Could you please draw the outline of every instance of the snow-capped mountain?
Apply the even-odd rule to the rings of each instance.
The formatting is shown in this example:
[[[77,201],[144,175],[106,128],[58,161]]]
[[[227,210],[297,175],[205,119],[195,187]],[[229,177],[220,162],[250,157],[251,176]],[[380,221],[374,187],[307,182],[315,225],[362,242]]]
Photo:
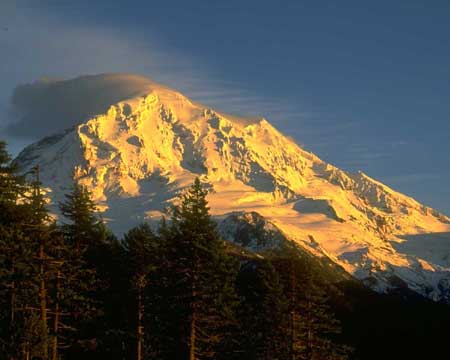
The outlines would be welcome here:
[[[43,184],[49,188],[54,205],[63,197],[74,177],[90,189],[111,229],[120,234],[137,223],[159,219],[180,192],[192,183],[197,175],[210,191],[208,198],[212,213],[221,221],[221,231],[231,237],[245,221],[275,235],[262,243],[253,241],[250,235],[244,245],[255,250],[277,245],[283,236],[294,241],[312,254],[328,257],[358,279],[363,280],[378,291],[384,291],[400,281],[416,291],[433,299],[450,301],[450,219],[362,173],[350,174],[323,161],[282,134],[265,119],[231,116],[194,102],[174,90],[135,75],[94,75],[86,80],[96,82],[118,77],[123,81],[138,81],[139,87],[120,101],[112,104],[108,110],[81,122],[72,128],[28,146],[16,160],[24,171],[39,163]]]

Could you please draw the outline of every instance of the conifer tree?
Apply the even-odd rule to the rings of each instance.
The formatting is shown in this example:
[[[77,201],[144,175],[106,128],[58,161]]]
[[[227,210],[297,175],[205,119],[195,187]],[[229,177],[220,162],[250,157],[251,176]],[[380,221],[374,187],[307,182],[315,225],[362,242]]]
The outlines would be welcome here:
[[[304,344],[302,357],[308,360],[319,358],[329,360],[346,360],[350,349],[346,346],[339,343],[333,338],[341,332],[340,325],[334,316],[327,302],[328,298],[323,290],[314,286],[307,286],[305,291],[299,303],[300,323],[301,332],[299,338],[302,339]]]
[[[8,345],[10,349],[8,356],[15,358],[19,352],[25,356],[37,353],[45,358],[48,354],[47,303],[47,280],[49,276],[47,264],[47,243],[49,236],[48,219],[44,196],[41,187],[38,168],[34,168],[31,175],[33,179],[31,184],[26,184],[24,177],[16,175],[16,166],[11,164],[9,155],[4,142],[0,142],[0,244],[1,248],[0,263],[0,289],[5,310],[3,313],[9,321],[2,329],[6,330],[1,336],[4,344]],[[33,339],[28,338],[33,334]]]
[[[17,359],[24,349],[25,336],[23,331],[27,324],[27,319],[30,315],[30,299],[33,298],[36,288],[32,265],[34,260],[35,253],[33,250],[33,245],[28,237],[17,227],[7,227],[0,224],[0,318],[0,358]]]
[[[146,349],[146,354],[149,358],[166,359],[172,359],[183,358],[183,354],[180,354],[179,349],[185,350],[181,332],[180,325],[187,318],[180,316],[183,308],[181,299],[185,295],[181,293],[180,280],[182,276],[174,270],[177,263],[176,257],[178,252],[171,248],[175,243],[174,231],[173,227],[169,225],[163,216],[159,225],[157,238],[158,244],[157,250],[158,256],[154,261],[155,271],[152,272],[151,278],[145,291],[145,304],[146,310],[144,319],[147,329],[145,333]]]
[[[63,229],[67,241],[72,243],[76,252],[80,255],[91,247],[96,245],[104,239],[104,229],[101,222],[96,215],[96,206],[87,187],[80,184],[74,180],[71,191],[65,195],[65,201],[59,203],[59,207],[62,215],[69,221],[63,224]]]
[[[23,280],[28,278],[32,256],[25,245],[27,237],[23,233],[21,220],[23,219],[18,202],[21,191],[21,182],[15,172],[15,168],[11,164],[11,158],[7,151],[5,142],[0,141],[0,358],[9,356],[13,359],[18,354],[15,350],[19,349],[19,329],[24,326],[18,309],[23,306],[21,300],[26,299],[19,294],[24,288]]]
[[[128,268],[128,274],[131,280],[131,287],[134,294],[136,306],[136,360],[142,360],[144,357],[144,320],[146,316],[146,307],[145,290],[148,286],[148,282],[152,281],[150,274],[156,270],[156,265],[159,251],[158,246],[158,239],[147,224],[143,224],[130,230],[124,237],[123,244],[126,256]]]
[[[243,359],[259,359],[263,360],[268,359],[285,359],[286,351],[284,344],[283,329],[286,319],[287,304],[283,295],[283,288],[278,275],[275,269],[268,260],[253,260],[243,265],[239,273],[237,285],[239,290],[239,295],[241,300],[238,315],[241,323],[240,334],[241,343],[240,346]]]
[[[68,326],[73,329],[74,338],[70,342],[74,342],[77,333],[85,332],[89,329],[95,333],[95,328],[90,322],[101,314],[100,307],[101,300],[100,289],[101,279],[97,277],[98,258],[106,239],[106,230],[96,214],[96,207],[87,188],[74,181],[70,192],[65,195],[65,201],[58,204],[65,221],[61,227],[63,239],[62,248],[63,265],[60,269],[63,275],[67,294],[61,295],[61,305],[65,307],[70,315],[67,319]],[[98,336],[93,333],[89,336]]]
[[[18,202],[23,196],[23,192],[25,191],[24,182],[24,178],[18,175],[16,167],[11,162],[11,158],[6,149],[6,143],[0,140],[0,225],[8,225],[12,223],[17,223],[25,217],[20,212],[22,208]]]
[[[69,346],[70,342],[64,331],[66,329],[75,330],[70,327],[70,319],[74,317],[74,313],[80,310],[79,302],[85,302],[79,293],[79,280],[84,271],[78,266],[80,262],[74,261],[72,254],[72,248],[66,242],[60,228],[53,224],[51,228],[52,234],[52,245],[49,251],[49,259],[48,264],[51,271],[51,277],[49,287],[49,308],[51,308],[51,324],[49,327],[50,339],[49,343],[51,359],[56,360],[60,359],[60,348],[65,348]]]
[[[48,300],[48,288],[52,270],[49,264],[50,260],[49,251],[52,245],[52,233],[50,225],[51,221],[46,205],[46,200],[40,179],[40,173],[39,164],[32,169],[32,180],[30,186],[30,193],[28,198],[29,218],[23,229],[34,244],[35,254],[34,260],[35,268],[35,279],[38,285],[37,296],[37,306],[39,314],[39,321],[38,334],[40,350],[38,354],[45,360],[47,360],[49,355]]]
[[[340,360],[346,359],[350,352],[350,348],[336,341],[336,336],[340,334],[340,326],[328,304],[328,298],[326,294],[329,285],[321,283],[315,276],[321,272],[310,263],[303,261],[295,249],[286,249],[287,253],[276,260],[277,266],[284,282],[284,293],[288,302],[288,319],[285,330],[288,350],[288,359],[293,360],[308,360],[317,359]]]
[[[180,332],[181,345],[184,350],[177,355],[181,359],[186,360],[209,359],[213,358],[225,339],[225,331],[232,321],[233,316],[231,306],[235,298],[234,285],[234,263],[226,253],[224,243],[220,238],[217,231],[215,222],[211,219],[206,199],[207,191],[203,189],[198,177],[186,194],[182,195],[179,206],[174,209],[168,247],[170,267],[174,277],[173,281],[176,291],[176,299],[179,310],[180,322],[183,326]]]

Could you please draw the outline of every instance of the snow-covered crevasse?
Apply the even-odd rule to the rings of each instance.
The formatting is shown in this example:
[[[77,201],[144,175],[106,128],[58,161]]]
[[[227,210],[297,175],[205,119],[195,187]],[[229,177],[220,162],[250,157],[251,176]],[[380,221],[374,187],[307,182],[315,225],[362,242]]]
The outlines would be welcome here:
[[[412,289],[432,298],[448,300],[450,284],[450,219],[362,173],[350,174],[324,162],[313,154],[304,150],[262,118],[245,118],[224,114],[192,101],[178,92],[148,80],[138,95],[111,105],[107,111],[77,125],[61,134],[49,137],[26,148],[15,161],[25,170],[40,163],[43,183],[50,189],[54,205],[61,199],[74,177],[89,188],[113,231],[121,233],[139,222],[157,220],[181,191],[197,177],[211,190],[208,197],[213,214],[221,218],[232,212],[258,213],[289,238],[318,256],[327,256],[356,277],[364,280],[377,290],[384,291],[400,279]],[[263,246],[276,246],[276,240]]]

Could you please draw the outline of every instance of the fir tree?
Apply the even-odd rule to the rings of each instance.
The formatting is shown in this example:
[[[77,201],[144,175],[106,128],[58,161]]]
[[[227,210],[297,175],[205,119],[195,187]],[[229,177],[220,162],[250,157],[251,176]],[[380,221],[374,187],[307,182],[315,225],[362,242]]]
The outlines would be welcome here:
[[[29,282],[33,255],[27,236],[23,232],[23,221],[26,217],[25,208],[18,203],[24,189],[23,178],[17,177],[15,167],[11,165],[11,158],[7,151],[5,142],[0,141],[0,310],[0,357],[15,359],[18,355],[21,341],[20,334],[24,326],[22,309],[27,305],[23,302],[31,295],[24,292],[30,286]]]
[[[17,169],[11,162],[11,158],[6,149],[6,143],[0,140],[0,225],[8,225],[13,222],[17,224],[26,217],[21,212],[23,207],[18,202],[18,200],[23,198],[23,194],[25,190],[24,182],[24,178],[17,175]]]
[[[59,204],[60,210],[66,221],[61,225],[62,237],[59,256],[61,265],[59,269],[60,277],[56,284],[60,289],[63,281],[65,293],[59,292],[59,303],[68,313],[64,327],[72,330],[68,340],[68,344],[73,344],[80,339],[81,334],[85,337],[98,337],[100,332],[105,329],[99,330],[105,300],[102,292],[104,285],[98,275],[107,241],[107,232],[103,224],[96,215],[96,207],[87,188],[74,181],[71,191],[65,195],[65,200]]]
[[[298,252],[294,249],[288,249],[286,254],[276,260],[277,266],[284,282],[284,293],[288,302],[288,319],[285,329],[289,360],[308,360],[317,359],[340,360],[346,359],[350,352],[350,348],[338,342],[337,337],[341,331],[340,327],[328,303],[328,298],[326,294],[329,284],[321,283],[316,276],[321,272],[311,264],[302,260]]]
[[[46,204],[39,177],[39,167],[35,167],[31,174],[32,180],[31,184],[26,184],[23,177],[17,176],[15,166],[10,163],[10,157],[6,151],[4,142],[0,142],[0,243],[3,254],[0,259],[0,277],[2,277],[2,291],[8,303],[7,308],[10,321],[8,328],[11,332],[10,345],[15,346],[16,351],[11,352],[10,356],[15,356],[19,350],[25,357],[33,354],[48,358],[48,286],[47,282],[50,276],[50,271],[48,265],[48,249],[50,245],[51,234]],[[27,337],[33,332],[33,339]]]
[[[38,164],[33,170],[33,179],[31,183],[31,194],[29,198],[30,214],[29,224],[26,224],[29,235],[34,242],[37,249],[36,254],[36,265],[37,270],[36,275],[39,284],[38,291],[38,298],[40,318],[40,327],[39,335],[41,347],[40,355],[44,360],[48,360],[49,348],[48,309],[48,282],[50,275],[48,250],[51,245],[51,232],[49,226],[50,219],[46,205],[46,201],[40,180],[40,170]]]
[[[158,256],[158,239],[147,224],[143,224],[138,227],[132,229],[124,236],[123,245],[125,250],[128,268],[128,273],[131,280],[131,286],[136,306],[136,360],[142,360],[144,356],[144,320],[146,316],[146,307],[145,290],[148,286],[148,282],[152,280],[150,274],[156,270],[156,264]]]
[[[198,177],[191,188],[182,196],[180,205],[174,209],[168,246],[169,265],[171,269],[175,288],[175,297],[179,311],[179,320],[182,325],[179,336],[183,350],[177,355],[181,359],[192,360],[214,358],[226,338],[226,329],[230,326],[233,316],[231,303],[235,300],[234,283],[234,263],[226,253],[224,243],[220,238],[217,231],[215,222],[211,219],[206,199],[207,191],[203,189]],[[222,355],[227,351],[223,348]]]
[[[87,187],[80,184],[76,181],[73,182],[71,191],[65,195],[65,201],[59,203],[59,207],[62,215],[69,221],[63,224],[63,229],[67,241],[72,243],[77,253],[80,255],[84,252],[104,239],[104,229],[101,222],[96,215],[96,206]]]
[[[285,359],[286,350],[284,346],[283,329],[286,316],[287,305],[283,295],[283,288],[278,275],[275,269],[268,260],[253,260],[244,264],[239,272],[237,284],[241,301],[238,314],[241,324],[240,332],[239,336],[241,340],[240,348],[241,346],[242,359],[259,359],[263,360],[270,359]]]
[[[11,163],[11,158],[6,149],[6,144],[0,140],[0,226],[11,227],[17,229],[23,229],[25,224],[28,223],[32,214],[30,203],[26,195],[30,193],[30,188],[26,182],[24,177],[17,174],[17,167]]]
[[[31,305],[30,300],[34,295],[36,291],[36,283],[33,277],[33,269],[32,265],[34,260],[35,254],[33,250],[33,245],[28,237],[17,227],[7,227],[0,225],[0,326],[0,358],[17,359],[21,353],[25,350],[26,337],[23,330],[27,327],[27,319],[30,315]]]

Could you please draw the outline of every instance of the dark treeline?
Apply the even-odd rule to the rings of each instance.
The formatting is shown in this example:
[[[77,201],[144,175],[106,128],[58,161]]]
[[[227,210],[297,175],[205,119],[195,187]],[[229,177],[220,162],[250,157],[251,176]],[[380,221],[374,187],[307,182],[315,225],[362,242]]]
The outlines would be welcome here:
[[[39,168],[35,168],[26,178],[17,175],[4,144],[0,142],[0,359],[23,360],[38,358],[46,360],[73,359],[184,359],[345,359],[350,351],[339,342],[340,327],[328,305],[326,294],[314,280],[314,272],[301,261],[295,249],[263,257],[248,253],[222,240],[209,213],[205,192],[198,179],[180,199],[167,222],[163,219],[156,232],[145,223],[128,231],[120,241],[111,234],[97,215],[95,206],[87,189],[75,182],[59,206],[62,217],[57,224],[48,212],[45,193],[39,178]]]
[[[376,359],[407,359],[448,358],[441,355],[450,326],[450,310],[448,305],[431,302],[401,286],[392,295],[377,294],[353,280],[341,269],[329,261],[312,256],[291,244],[257,255],[222,240],[209,214],[205,191],[198,180],[180,199],[167,222],[163,219],[157,231],[144,224],[130,230],[119,241],[104,225],[86,188],[75,182],[59,206],[61,217],[57,224],[47,210],[46,196],[36,167],[26,178],[17,175],[4,143],[0,142],[0,360],[64,360],[225,359],[229,360]]]

